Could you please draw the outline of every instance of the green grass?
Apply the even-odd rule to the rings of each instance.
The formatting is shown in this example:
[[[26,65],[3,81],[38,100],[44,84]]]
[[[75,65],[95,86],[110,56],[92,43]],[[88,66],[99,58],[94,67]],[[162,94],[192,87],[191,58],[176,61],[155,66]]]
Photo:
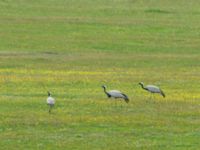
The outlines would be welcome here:
[[[199,149],[200,127],[200,77],[200,49],[199,30],[200,18],[199,2],[194,0],[165,0],[161,1],[153,0],[30,0],[1,0],[0,5],[0,108],[0,149],[8,150],[17,149],[81,149],[111,150],[126,149],[150,149],[154,150],[177,149]],[[130,104],[108,100],[101,87],[105,83],[109,89],[118,89],[126,93],[130,99]],[[142,90],[137,83],[141,81],[147,84],[155,84],[161,87],[166,94],[165,99],[158,95],[149,100],[150,94]],[[48,114],[48,108],[46,104],[47,90],[51,91],[56,100],[56,105],[51,115]]]

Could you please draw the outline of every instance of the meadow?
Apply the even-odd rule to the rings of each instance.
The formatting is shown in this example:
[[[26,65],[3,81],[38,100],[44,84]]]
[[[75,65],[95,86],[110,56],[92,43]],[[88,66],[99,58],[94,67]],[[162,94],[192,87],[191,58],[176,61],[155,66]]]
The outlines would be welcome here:
[[[200,44],[200,15],[199,2],[195,0],[165,0],[159,1],[153,0],[22,0],[0,0],[0,149],[7,150],[19,149],[24,150],[78,149],[105,150],[142,149],[162,150],[178,149],[197,150],[200,146]],[[117,89],[127,94],[131,101],[127,104],[123,101],[115,101],[106,97],[101,86],[105,84],[110,89]],[[146,84],[155,84],[162,88],[166,95],[166,99],[156,94],[152,100],[149,94],[137,84],[142,81]],[[47,91],[51,91],[52,95],[56,100],[56,104],[50,115],[46,106]]]

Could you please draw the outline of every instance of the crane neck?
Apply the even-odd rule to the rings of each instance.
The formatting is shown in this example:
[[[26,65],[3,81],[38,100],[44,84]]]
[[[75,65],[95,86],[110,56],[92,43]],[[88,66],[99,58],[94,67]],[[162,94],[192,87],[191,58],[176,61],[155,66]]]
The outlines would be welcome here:
[[[147,90],[144,86],[144,84],[140,83],[142,84],[140,84],[143,89]]]
[[[50,91],[49,93],[48,91],[48,97],[52,96],[51,95]]]
[[[105,93],[107,94],[106,87],[103,87]]]

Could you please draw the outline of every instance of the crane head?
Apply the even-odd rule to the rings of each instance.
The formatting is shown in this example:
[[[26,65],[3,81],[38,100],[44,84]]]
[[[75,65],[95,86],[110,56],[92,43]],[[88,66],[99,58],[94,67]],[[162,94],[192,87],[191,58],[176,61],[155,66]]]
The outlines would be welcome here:
[[[47,90],[48,96],[51,96],[51,93],[48,91]]]
[[[107,87],[105,85],[101,85],[103,86],[101,87],[105,89]]]
[[[139,82],[139,85],[143,86],[145,84],[143,82]]]

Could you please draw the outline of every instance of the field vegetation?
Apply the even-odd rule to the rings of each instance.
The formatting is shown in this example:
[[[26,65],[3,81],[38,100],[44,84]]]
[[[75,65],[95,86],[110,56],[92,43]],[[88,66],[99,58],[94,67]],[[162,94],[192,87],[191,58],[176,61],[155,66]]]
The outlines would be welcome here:
[[[156,150],[176,149],[180,150],[199,149],[200,129],[200,17],[199,1],[195,0],[164,0],[160,1],[154,0],[14,0],[0,0],[0,149],[7,150],[18,149],[22,150],[67,149],[121,150],[126,149],[149,149]],[[101,87],[104,83],[110,89],[119,89],[128,95],[131,100],[127,105],[124,101],[108,100]],[[166,99],[157,94],[153,98],[137,84],[142,81],[146,84],[154,84],[160,86],[166,94]],[[56,104],[50,115],[46,106],[47,91],[51,91],[52,95],[56,100]]]

